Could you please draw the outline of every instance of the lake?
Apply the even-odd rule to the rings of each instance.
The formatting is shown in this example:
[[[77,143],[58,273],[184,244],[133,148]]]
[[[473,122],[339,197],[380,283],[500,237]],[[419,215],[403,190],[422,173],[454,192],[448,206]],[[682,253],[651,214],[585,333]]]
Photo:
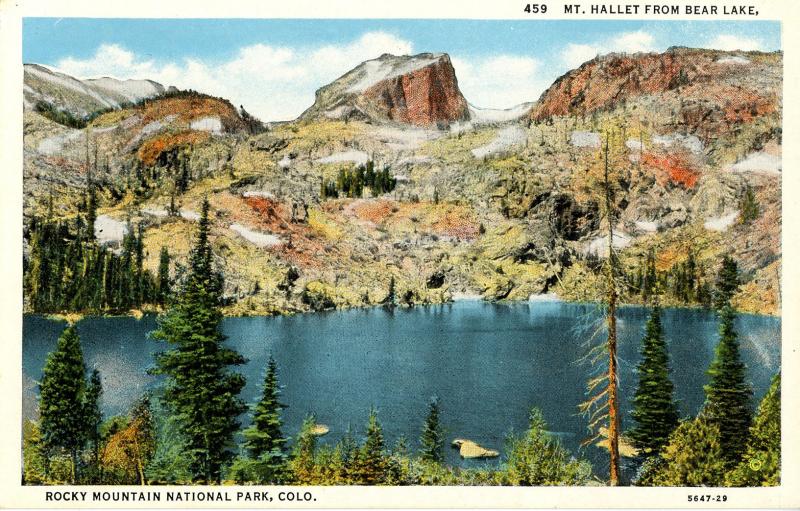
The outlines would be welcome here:
[[[304,417],[311,412],[332,430],[322,441],[335,442],[350,425],[362,435],[370,408],[375,406],[389,443],[404,434],[412,450],[416,448],[430,397],[439,395],[448,442],[459,436],[502,451],[507,433],[525,431],[529,408],[540,407],[551,431],[575,453],[587,435],[585,418],[578,414],[577,406],[585,397],[585,382],[590,368],[580,361],[587,351],[585,343],[601,319],[596,305],[555,302],[494,304],[478,301],[463,301],[444,305],[391,309],[371,308],[278,317],[225,318],[223,328],[229,343],[250,361],[239,369],[249,380],[242,397],[249,403],[257,399],[270,352],[277,359],[283,392],[285,435],[295,436]],[[158,382],[145,371],[152,366],[152,353],[163,350],[165,345],[147,337],[157,324],[153,316],[141,318],[87,318],[77,323],[88,368],[96,367],[102,372],[104,391],[103,408],[106,416],[125,413],[136,398]],[[694,309],[664,309],[663,321],[681,415],[695,415],[704,401],[703,387],[717,340],[717,319],[712,312]],[[736,321],[744,357],[757,399],[761,399],[780,364],[780,318],[742,314]],[[35,394],[46,356],[53,348],[65,324],[38,316],[25,316],[23,335],[24,414],[35,415]],[[635,369],[648,310],[640,307],[622,307],[619,312],[619,370],[623,429],[631,426],[630,403],[637,381]],[[593,446],[580,450],[601,471],[608,454]],[[456,450],[446,447],[448,463],[473,466],[494,462],[460,460]]]

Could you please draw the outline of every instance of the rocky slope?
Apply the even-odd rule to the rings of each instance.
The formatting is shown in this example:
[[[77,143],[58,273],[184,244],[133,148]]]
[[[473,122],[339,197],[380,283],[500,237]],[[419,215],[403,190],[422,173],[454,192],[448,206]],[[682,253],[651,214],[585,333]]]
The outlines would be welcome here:
[[[60,110],[66,111],[77,117],[85,117],[94,112],[105,109],[114,108],[165,93],[167,88],[156,82],[149,80],[119,80],[106,77],[102,78],[81,80],[36,64],[24,64],[23,102],[26,110],[33,110],[37,103],[43,101]]]
[[[779,311],[781,159],[781,55],[678,49],[663,54],[613,55],[591,61],[558,80],[534,106],[495,113],[471,108],[459,91],[447,55],[385,56],[363,64],[318,92],[316,104],[299,119],[258,134],[225,100],[194,94],[159,97],[145,104],[104,113],[80,131],[59,125],[30,110],[25,115],[25,219],[44,214],[51,200],[59,217],[78,215],[89,167],[101,188],[101,217],[106,233],[119,232],[128,218],[144,227],[147,265],[155,271],[160,247],[167,246],[180,265],[185,263],[201,198],[209,197],[214,213],[213,247],[225,274],[230,314],[270,313],[383,303],[394,279],[396,300],[402,303],[430,303],[462,298],[524,299],[547,292],[575,300],[595,299],[601,286],[596,261],[604,256],[604,218],[598,206],[597,185],[603,162],[602,146],[607,140],[619,217],[614,242],[627,275],[634,281],[648,253],[656,253],[655,265],[667,284],[692,261],[701,284],[711,284],[721,256],[730,251],[739,261],[745,283],[735,301],[742,310],[770,313]],[[360,196],[324,196],[321,189],[371,159],[378,171],[387,167],[397,186],[389,192],[374,192],[367,185]],[[743,202],[750,190],[756,214],[743,219]],[[640,299],[633,284],[623,298],[633,303]],[[679,299],[666,297],[664,303],[684,303]],[[178,212],[166,214],[173,201]]]
[[[301,119],[346,119],[350,118],[388,120],[420,126],[428,126],[466,120],[470,115],[467,103],[459,89],[454,69],[447,54],[422,53],[414,56],[397,56],[385,54],[376,59],[364,62],[335,81],[317,91],[315,104],[301,115]]]

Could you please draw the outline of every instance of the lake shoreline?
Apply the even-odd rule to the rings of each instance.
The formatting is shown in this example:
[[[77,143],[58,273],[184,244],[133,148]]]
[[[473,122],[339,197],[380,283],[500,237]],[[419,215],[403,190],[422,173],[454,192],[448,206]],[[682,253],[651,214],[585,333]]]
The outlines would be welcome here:
[[[469,295],[469,297],[452,298],[448,301],[412,304],[367,304],[359,306],[345,306],[311,310],[291,310],[285,309],[275,313],[265,313],[261,311],[256,311],[252,314],[228,313],[225,306],[222,310],[224,318],[278,317],[283,317],[364,309],[378,309],[385,308],[412,309],[420,307],[451,305],[464,302],[477,302],[500,305],[507,304],[521,304],[564,303],[594,305],[600,305],[604,302],[592,301],[580,301],[564,299],[552,294],[543,293],[538,295],[531,295],[528,299],[512,300],[489,300],[477,295]],[[127,312],[118,312],[104,313],[65,311],[53,313],[23,311],[23,316],[41,316],[59,321],[76,322],[84,318],[122,318],[131,317],[137,320],[149,315],[159,316],[165,310],[159,307],[148,307],[141,309],[133,309]],[[661,305],[661,309],[698,310],[704,310],[713,311],[713,308],[708,308],[695,304],[687,304],[677,305]],[[772,314],[756,313],[736,309],[735,313],[744,315],[769,317],[781,319],[781,314]],[[650,307],[653,305],[635,302],[619,302],[618,307]],[[553,296],[555,298],[541,299],[533,297]]]

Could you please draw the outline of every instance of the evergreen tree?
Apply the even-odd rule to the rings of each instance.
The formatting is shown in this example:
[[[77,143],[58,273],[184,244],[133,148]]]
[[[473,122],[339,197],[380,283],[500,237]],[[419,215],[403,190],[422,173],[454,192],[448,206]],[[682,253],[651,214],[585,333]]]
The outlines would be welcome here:
[[[726,484],[733,486],[776,486],[780,484],[781,436],[781,380],[779,372],[774,378],[770,387],[760,404],[751,428],[746,450],[739,465],[726,476]]]
[[[74,325],[70,325],[64,331],[59,339],[55,350],[49,354],[43,372],[40,388],[39,404],[42,441],[47,457],[61,450],[66,451],[71,456],[71,481],[74,485],[77,479],[78,455],[86,442],[86,415],[84,411],[84,400],[86,389],[84,360],[77,331]]]
[[[162,305],[166,303],[170,293],[170,279],[169,272],[170,256],[167,247],[163,246],[160,251],[158,271],[157,290],[157,301]]]
[[[317,438],[314,432],[316,425],[316,420],[313,414],[305,418],[296,442],[293,449],[290,466],[295,484],[312,484],[315,470],[315,458],[317,442]]]
[[[387,296],[384,300],[384,304],[392,306],[395,305],[397,300],[396,291],[396,286],[395,277],[391,276],[390,278]]]
[[[434,397],[429,404],[429,411],[425,422],[420,440],[422,447],[421,457],[426,460],[440,463],[444,461],[444,433],[440,421],[440,407],[438,399]]]
[[[527,486],[578,485],[587,483],[591,476],[591,467],[588,463],[575,460],[563,446],[547,432],[547,426],[540,411],[534,407],[529,414],[529,429],[520,437],[510,437],[508,443],[508,451],[507,472],[508,484]]]
[[[281,482],[285,476],[286,460],[285,446],[286,441],[281,431],[282,422],[279,411],[285,406],[279,402],[280,390],[277,377],[277,365],[274,359],[270,357],[264,382],[262,398],[255,406],[252,425],[243,432],[245,439],[244,446],[251,458],[258,462],[257,473],[260,484]]]
[[[650,317],[646,325],[641,351],[642,359],[638,367],[639,382],[633,400],[633,417],[637,425],[629,434],[636,447],[646,456],[657,454],[667,441],[669,436],[678,424],[678,410],[674,399],[672,382],[669,376],[669,358],[662,328],[660,307],[656,306],[652,309]]]
[[[153,337],[170,343],[175,347],[156,356],[156,373],[167,376],[164,392],[164,400],[176,417],[184,442],[184,452],[188,458],[194,479],[209,482],[220,482],[223,467],[232,457],[233,435],[241,425],[237,418],[247,408],[238,396],[245,384],[245,378],[229,368],[246,362],[240,354],[224,345],[225,337],[220,330],[222,316],[220,308],[222,278],[214,269],[209,233],[210,228],[208,200],[204,200],[196,242],[190,257],[190,267],[183,289],[169,309],[159,320],[159,328],[153,333]]]
[[[754,192],[751,186],[748,185],[740,201],[739,208],[740,213],[739,218],[739,223],[747,224],[757,219],[760,214],[760,208]]]
[[[103,421],[103,417],[100,408],[100,400],[103,392],[100,374],[99,370],[93,368],[89,381],[86,393],[84,406],[88,440],[91,446],[92,468],[95,472],[94,479],[96,483],[99,475],[100,461],[100,448],[101,438],[100,427]]]
[[[741,360],[737,335],[734,327],[735,313],[729,305],[720,310],[719,342],[716,349],[715,358],[707,372],[710,382],[705,386],[706,402],[703,408],[709,422],[719,427],[721,448],[725,459],[731,462],[736,461],[744,450],[752,415],[751,406],[752,388],[746,380],[746,366]]]
[[[368,485],[376,485],[385,483],[387,474],[388,462],[384,447],[384,441],[382,428],[377,418],[377,412],[373,409],[370,413],[368,423],[365,442],[361,450],[359,458],[359,469],[360,483]]]
[[[663,462],[647,480],[637,482],[641,485],[672,486],[718,486],[722,484],[725,472],[725,466],[718,425],[707,421],[702,415],[696,419],[681,423],[673,433],[662,454]]]
[[[720,310],[730,304],[731,299],[737,291],[739,284],[738,269],[738,265],[731,257],[726,255],[723,259],[721,268],[717,277],[714,301],[715,309]]]

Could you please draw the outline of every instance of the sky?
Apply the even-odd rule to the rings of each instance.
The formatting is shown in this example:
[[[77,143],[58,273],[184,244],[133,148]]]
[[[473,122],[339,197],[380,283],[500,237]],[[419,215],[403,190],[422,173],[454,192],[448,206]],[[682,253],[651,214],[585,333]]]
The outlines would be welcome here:
[[[123,79],[145,79],[225,97],[265,121],[294,119],[314,102],[314,90],[336,79],[360,63],[385,53],[410,54],[425,52],[447,52],[451,57],[461,90],[471,104],[486,108],[508,108],[525,101],[534,101],[560,75],[599,54],[611,52],[663,51],[672,45],[730,50],[781,50],[780,22],[762,21],[605,21],[399,20],[142,19],[28,18],[23,20],[23,62],[42,64],[80,78],[107,76]]]

